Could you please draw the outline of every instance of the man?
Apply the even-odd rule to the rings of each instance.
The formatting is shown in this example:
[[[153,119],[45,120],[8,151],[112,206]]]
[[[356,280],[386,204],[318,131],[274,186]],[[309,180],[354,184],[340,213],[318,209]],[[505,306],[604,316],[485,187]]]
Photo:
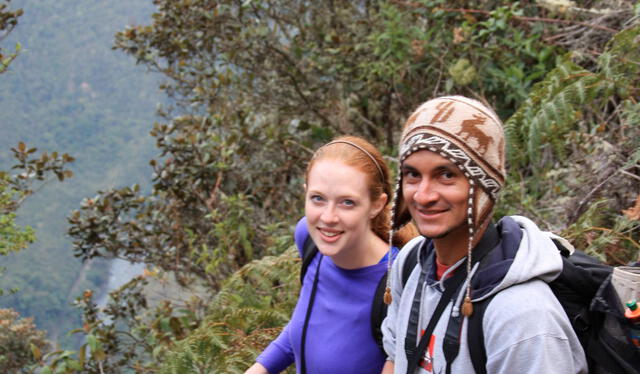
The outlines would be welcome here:
[[[558,277],[562,269],[562,261],[558,250],[551,239],[552,234],[543,232],[531,221],[523,217],[505,217],[495,225],[491,223],[494,204],[505,181],[505,141],[501,122],[493,111],[478,101],[459,96],[448,96],[427,101],[414,112],[405,124],[400,143],[400,172],[391,227],[396,231],[412,219],[421,235],[407,244],[394,262],[389,278],[391,302],[383,327],[384,347],[388,357],[383,373],[587,373],[587,366],[583,350],[564,311],[546,283]],[[417,256],[411,275],[403,281],[403,268],[408,256]],[[475,309],[478,317],[480,308],[484,309],[479,331],[469,328]],[[480,350],[484,349],[485,357],[474,353]]]

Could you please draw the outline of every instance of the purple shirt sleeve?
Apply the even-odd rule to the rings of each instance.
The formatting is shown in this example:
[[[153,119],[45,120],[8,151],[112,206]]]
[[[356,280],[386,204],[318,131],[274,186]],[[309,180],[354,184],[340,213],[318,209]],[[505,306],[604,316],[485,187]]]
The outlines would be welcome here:
[[[264,351],[257,357],[256,361],[264,366],[270,374],[274,374],[282,372],[294,362],[294,353],[290,343],[291,341],[289,335],[289,324],[287,324],[279,336],[274,341],[270,343]]]
[[[270,374],[274,374],[283,371],[294,362],[295,356],[291,344],[291,340],[289,334],[290,325],[288,323],[279,336],[257,357],[256,361],[263,365],[267,369]],[[294,241],[301,256],[304,243],[309,235],[307,225],[307,221],[306,217],[302,217],[297,223],[294,235]]]
[[[376,264],[356,269],[343,269],[334,264],[330,257],[324,257],[318,252],[309,265],[296,305],[289,322],[282,332],[262,353],[256,360],[271,374],[279,373],[294,363],[299,367],[302,358],[301,349],[302,334],[316,273],[320,272],[311,316],[307,327],[305,359],[309,372],[340,374],[379,374],[387,358],[377,345],[371,334],[371,308],[376,289],[382,276],[386,273],[386,258]],[[296,225],[294,240],[301,253],[305,240],[309,237],[307,220],[303,217]]]
[[[309,235],[306,216],[303,216],[298,222],[296,226],[294,236],[294,240],[299,252],[299,253],[302,258],[302,252],[304,243]]]

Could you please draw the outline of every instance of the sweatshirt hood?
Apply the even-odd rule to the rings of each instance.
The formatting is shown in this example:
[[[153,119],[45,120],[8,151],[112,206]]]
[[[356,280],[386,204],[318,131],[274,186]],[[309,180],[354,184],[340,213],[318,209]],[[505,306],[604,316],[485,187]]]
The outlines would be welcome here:
[[[473,301],[479,301],[499,292],[504,289],[514,285],[524,283],[534,279],[540,279],[548,283],[558,277],[562,269],[562,261],[560,253],[552,240],[556,236],[550,233],[541,231],[531,220],[521,216],[509,216],[500,220],[496,227],[500,239],[496,247],[486,255],[479,270],[473,276],[471,283]]]

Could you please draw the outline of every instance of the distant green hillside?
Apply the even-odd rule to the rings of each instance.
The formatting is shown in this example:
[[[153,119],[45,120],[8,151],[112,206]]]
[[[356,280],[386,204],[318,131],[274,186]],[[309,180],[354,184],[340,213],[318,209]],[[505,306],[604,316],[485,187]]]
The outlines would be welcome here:
[[[66,237],[66,218],[72,209],[76,209],[83,198],[92,196],[99,189],[148,181],[151,170],[146,164],[153,154],[153,139],[147,134],[154,120],[156,103],[161,99],[157,89],[158,77],[146,73],[144,68],[135,66],[131,58],[111,49],[114,33],[127,25],[147,23],[154,8],[150,1],[87,1],[61,0],[23,1],[13,0],[10,8],[23,8],[25,12],[9,39],[2,41],[9,48],[18,41],[23,45],[23,51],[0,80],[0,168],[11,167],[10,148],[22,141],[41,150],[56,150],[73,155],[77,160],[72,166],[75,176],[63,184],[50,183],[26,203],[19,213],[22,223],[34,226],[39,241],[23,252],[2,261],[7,271],[0,279],[0,287],[20,287],[17,295],[0,297],[0,307],[14,307],[24,316],[34,316],[39,327],[48,330],[53,338],[78,325],[79,314],[70,307],[70,303],[85,288],[99,289],[106,281],[109,267],[105,264],[86,266],[82,277],[78,276],[83,264],[72,255],[70,240]]]

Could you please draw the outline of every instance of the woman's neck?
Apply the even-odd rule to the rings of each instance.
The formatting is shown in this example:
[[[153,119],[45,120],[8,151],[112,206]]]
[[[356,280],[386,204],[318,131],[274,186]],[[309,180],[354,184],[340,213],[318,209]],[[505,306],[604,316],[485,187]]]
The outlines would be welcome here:
[[[356,269],[378,264],[388,250],[388,245],[372,231],[368,231],[367,235],[359,241],[359,245],[351,250],[332,257],[334,263],[341,268],[346,269]]]

